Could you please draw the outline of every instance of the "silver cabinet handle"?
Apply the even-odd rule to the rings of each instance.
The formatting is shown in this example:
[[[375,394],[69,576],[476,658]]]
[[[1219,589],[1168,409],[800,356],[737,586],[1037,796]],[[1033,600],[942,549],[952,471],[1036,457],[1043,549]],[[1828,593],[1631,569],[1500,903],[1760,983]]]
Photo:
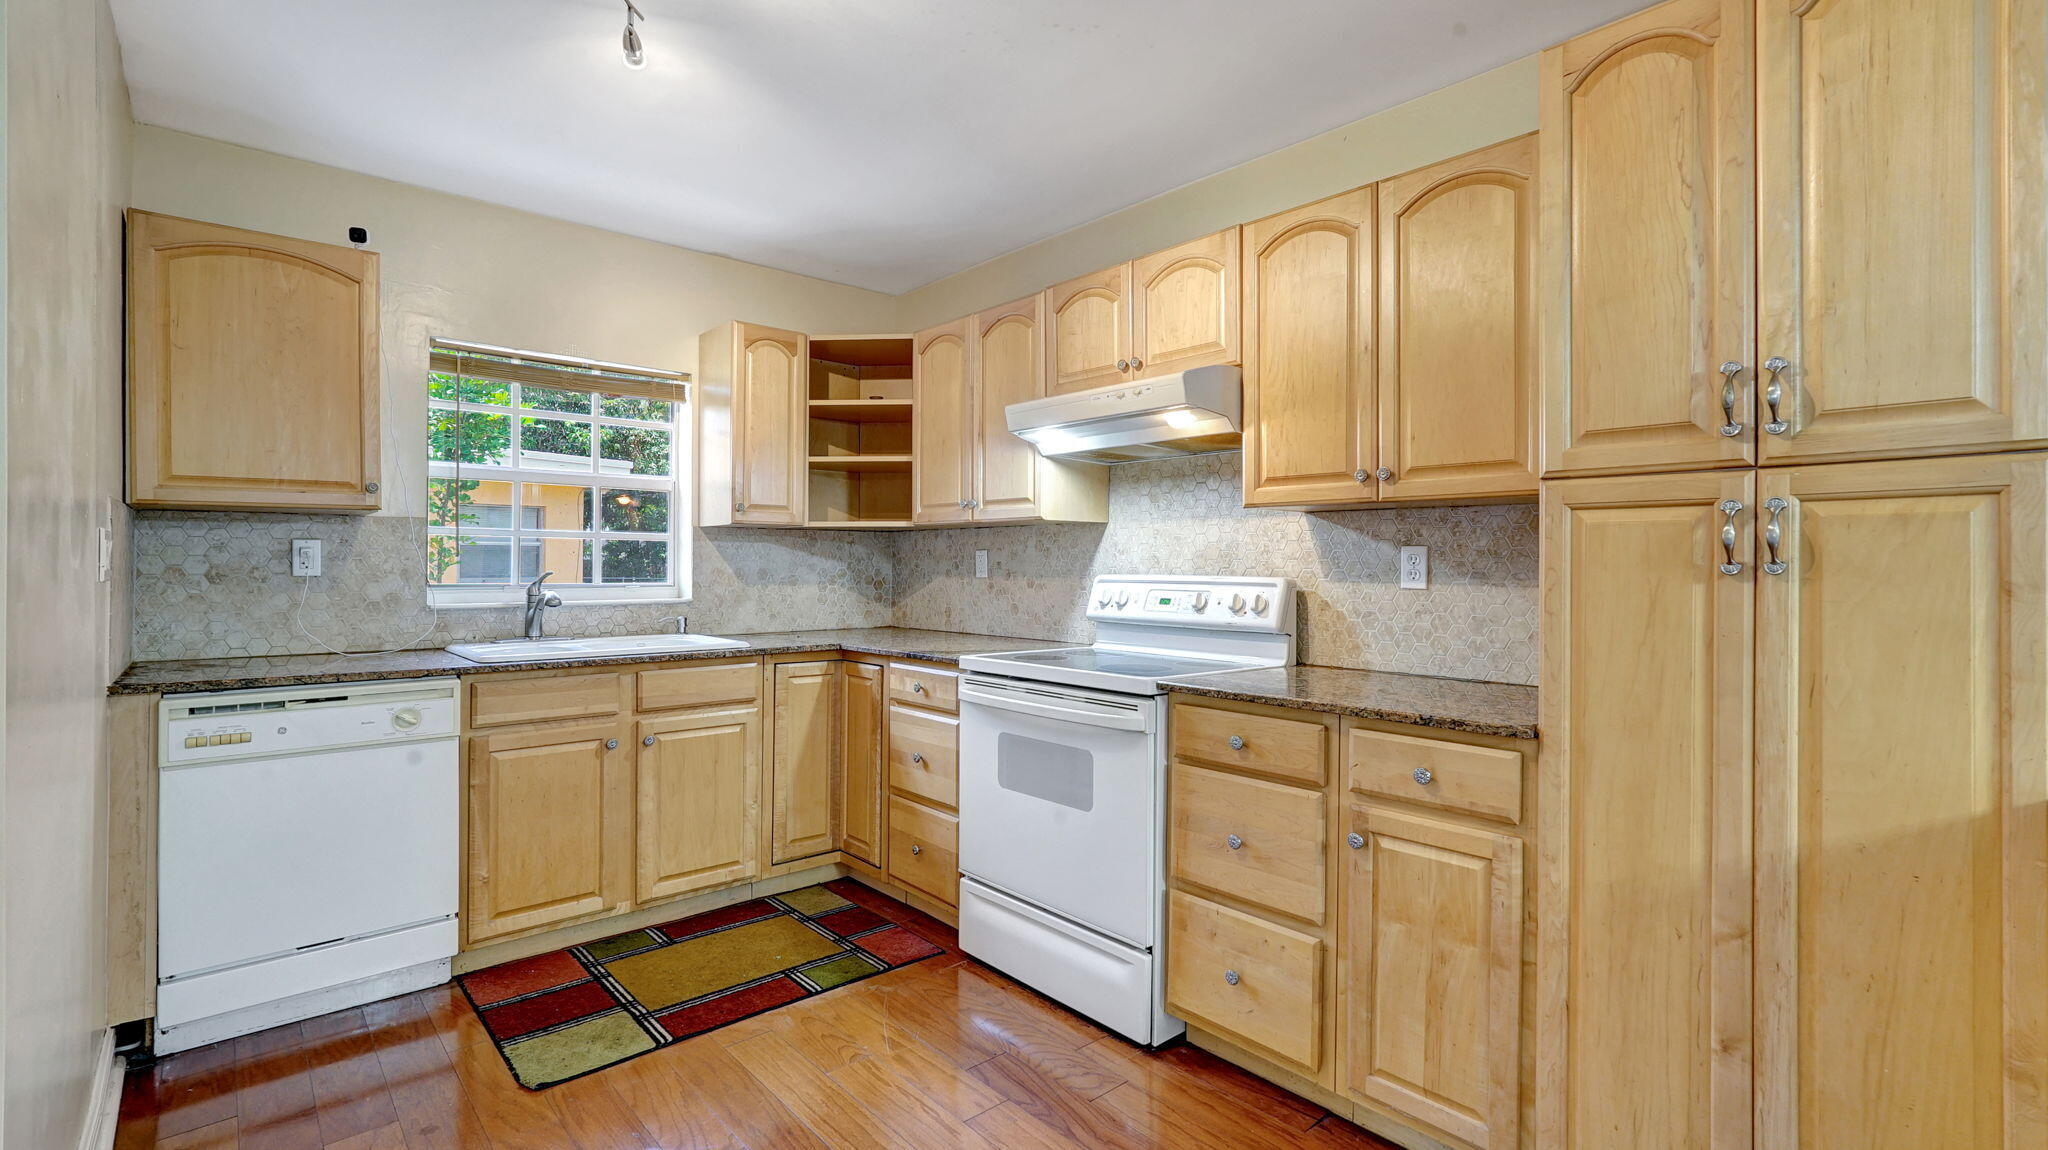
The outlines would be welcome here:
[[[1242,750],[1246,747],[1246,742],[1242,736],[1233,734],[1228,739],[1228,744],[1232,750]]]
[[[1117,365],[1119,371],[1126,371],[1130,370],[1131,362],[1128,358],[1118,360]]]
[[[606,749],[610,750],[618,748],[618,741],[616,738],[606,739],[605,745]]]
[[[1239,850],[1244,846],[1244,840],[1238,835],[1234,833],[1227,836],[1226,842],[1229,848],[1234,851]]]
[[[926,693],[926,689],[922,682],[913,681],[912,686],[913,693]]]
[[[1228,985],[1235,986],[1241,982],[1241,977],[1236,970],[1226,970],[1224,973],[1224,980]]]
[[[1730,499],[1719,504],[1719,509],[1726,517],[1721,533],[1721,543],[1726,557],[1719,567],[1720,572],[1729,576],[1739,575],[1743,568],[1736,556],[1737,541],[1736,518],[1743,508],[1741,501]]]
[[[744,513],[748,506],[743,502],[736,502],[734,505],[734,512]]]
[[[1724,412],[1724,423],[1718,430],[1723,437],[1735,437],[1741,434],[1743,427],[1736,419],[1735,408],[1738,396],[1737,379],[1743,369],[1743,364],[1730,360],[1720,365],[1719,372],[1723,377],[1721,402]]]
[[[1363,469],[1360,469],[1353,472],[1353,477],[1356,482],[1363,483],[1371,478],[1371,474]]]
[[[915,764],[923,764],[925,760],[923,754],[916,752],[912,752],[910,756],[911,762]]]
[[[642,739],[643,746],[651,747],[656,744],[656,737],[652,735],[648,735]]]
[[[1391,468],[1385,467],[1379,467],[1375,473],[1375,477],[1382,483],[1392,483],[1394,480],[1394,473]]]
[[[1770,515],[1763,532],[1768,557],[1762,568],[1765,573],[1772,575],[1783,575],[1789,566],[1781,557],[1782,533],[1780,523],[1780,515],[1791,506],[1788,500],[1780,497],[1771,497],[1764,502],[1763,507]]]
[[[961,509],[966,509],[969,505],[967,500],[963,499],[957,501],[957,506]]]
[[[1426,786],[1433,782],[1433,773],[1429,768],[1417,767],[1412,773],[1412,777],[1415,783],[1422,786]]]
[[[1130,361],[1130,370],[1135,371],[1142,369],[1144,361],[1140,358],[1134,356]]]
[[[922,849],[921,845],[913,844],[910,849],[910,853],[914,856],[921,855]]]
[[[1764,425],[1764,431],[1775,436],[1787,434],[1789,423],[1782,417],[1780,408],[1784,398],[1784,386],[1781,376],[1791,365],[1784,357],[1774,356],[1766,360],[1762,366],[1771,374],[1763,394],[1771,417]]]
[[[1357,832],[1353,832],[1347,835],[1347,844],[1352,849],[1362,849],[1365,845],[1366,840],[1362,834]]]
[[[377,482],[373,481],[365,484],[365,492],[371,494],[376,494],[380,492],[381,488],[381,484]]]

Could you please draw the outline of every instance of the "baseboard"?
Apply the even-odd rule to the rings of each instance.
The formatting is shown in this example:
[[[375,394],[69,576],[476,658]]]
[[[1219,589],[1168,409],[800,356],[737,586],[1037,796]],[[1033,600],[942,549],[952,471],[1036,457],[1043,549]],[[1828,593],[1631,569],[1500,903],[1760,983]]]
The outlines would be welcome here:
[[[116,1136],[125,1065],[115,1052],[113,1029],[102,1030],[95,1056],[97,1063],[77,1150],[111,1150]]]

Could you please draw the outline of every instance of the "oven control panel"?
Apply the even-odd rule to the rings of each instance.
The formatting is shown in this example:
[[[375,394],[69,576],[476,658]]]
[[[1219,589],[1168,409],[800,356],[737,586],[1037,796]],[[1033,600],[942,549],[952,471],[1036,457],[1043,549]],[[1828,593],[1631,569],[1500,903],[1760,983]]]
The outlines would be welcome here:
[[[1182,578],[1151,576],[1105,576],[1097,579],[1090,591],[1088,618],[1100,622],[1119,622],[1257,632],[1292,632],[1295,590],[1290,579],[1252,577]]]

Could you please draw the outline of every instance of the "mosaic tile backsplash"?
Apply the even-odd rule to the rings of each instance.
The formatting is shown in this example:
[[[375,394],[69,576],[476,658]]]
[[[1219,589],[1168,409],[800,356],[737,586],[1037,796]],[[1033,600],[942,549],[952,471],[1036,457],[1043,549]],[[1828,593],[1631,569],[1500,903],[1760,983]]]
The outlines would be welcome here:
[[[1393,509],[1312,514],[1242,508],[1237,454],[1121,466],[1112,472],[1110,523],[886,533],[706,529],[694,533],[695,598],[688,604],[566,608],[549,613],[552,634],[585,635],[663,632],[685,613],[694,631],[713,633],[893,625],[1080,641],[1091,635],[1081,600],[1096,574],[1167,572],[1289,575],[1300,583],[1300,660],[1310,663],[1530,684],[1537,676],[1537,521],[1532,506]],[[147,661],[434,646],[517,634],[518,609],[427,611],[420,582],[421,518],[194,512],[139,512],[134,523],[135,582],[134,659]],[[307,582],[288,575],[289,539],[323,539],[325,576]],[[1430,547],[1430,587],[1399,591],[1396,559],[1403,544]],[[990,579],[973,578],[973,551],[990,550]]]

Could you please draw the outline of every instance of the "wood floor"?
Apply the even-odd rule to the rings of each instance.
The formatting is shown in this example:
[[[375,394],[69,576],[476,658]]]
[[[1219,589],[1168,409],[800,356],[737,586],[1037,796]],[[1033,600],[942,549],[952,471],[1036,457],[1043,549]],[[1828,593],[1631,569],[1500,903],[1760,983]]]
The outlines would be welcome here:
[[[950,928],[848,880],[833,889],[949,947],[944,955],[799,1002],[538,1093],[517,1086],[458,990],[442,987],[180,1054],[128,1074],[116,1150],[450,1150],[792,1150],[961,1147],[970,1150],[1244,1150],[1252,1147],[1391,1148],[1389,1143],[1190,1046],[1150,1054],[963,957]]]

